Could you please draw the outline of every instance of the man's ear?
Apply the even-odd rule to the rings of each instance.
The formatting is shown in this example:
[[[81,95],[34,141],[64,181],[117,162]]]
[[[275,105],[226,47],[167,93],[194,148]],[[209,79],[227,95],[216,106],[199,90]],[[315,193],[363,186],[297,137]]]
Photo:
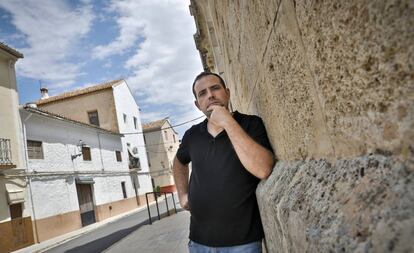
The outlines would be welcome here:
[[[197,108],[201,111],[200,107],[196,99],[194,102],[194,103]]]

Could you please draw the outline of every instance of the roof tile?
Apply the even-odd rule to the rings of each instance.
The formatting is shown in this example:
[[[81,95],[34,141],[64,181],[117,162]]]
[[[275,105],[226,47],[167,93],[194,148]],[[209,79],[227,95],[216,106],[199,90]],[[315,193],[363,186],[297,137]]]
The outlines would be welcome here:
[[[99,84],[85,88],[81,89],[77,89],[72,91],[66,92],[59,95],[53,96],[46,99],[41,99],[35,102],[36,104],[41,106],[42,105],[56,101],[62,100],[74,97],[81,95],[87,94],[98,91],[110,88],[115,86],[119,84],[124,80],[122,79],[116,79],[118,80],[114,80]]]

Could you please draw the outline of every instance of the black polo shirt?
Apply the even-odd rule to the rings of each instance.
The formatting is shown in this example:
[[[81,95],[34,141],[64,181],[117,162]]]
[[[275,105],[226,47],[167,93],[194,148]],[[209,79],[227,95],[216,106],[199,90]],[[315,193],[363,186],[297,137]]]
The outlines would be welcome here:
[[[193,126],[185,133],[177,153],[177,158],[183,165],[192,162],[192,170],[189,183],[189,205],[191,214],[190,231],[190,239],[198,243],[213,247],[222,247],[239,245],[261,240],[263,236],[263,230],[258,208],[255,191],[260,180],[247,171],[240,162],[227,134],[224,130],[214,138],[207,132],[207,120],[201,123]],[[256,116],[241,114],[236,111],[233,116],[246,133],[258,143],[273,152],[262,120]]]

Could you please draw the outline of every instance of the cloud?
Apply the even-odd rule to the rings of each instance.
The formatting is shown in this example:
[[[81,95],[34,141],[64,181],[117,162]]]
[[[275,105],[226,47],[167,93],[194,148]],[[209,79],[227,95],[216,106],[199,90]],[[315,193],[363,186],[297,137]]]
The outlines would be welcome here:
[[[112,8],[119,10],[120,19],[130,20],[130,22],[117,22],[121,30],[132,30],[138,26],[141,33],[135,36],[135,42],[139,36],[144,38],[143,42],[131,46],[135,53],[127,60],[125,67],[130,70],[130,75],[127,79],[128,83],[133,91],[139,98],[140,102],[159,105],[164,104],[175,106],[193,107],[191,88],[192,81],[196,74],[203,70],[193,39],[195,28],[194,20],[189,11],[189,1],[175,0],[154,1],[148,0],[141,1],[125,0],[112,2]],[[115,41],[121,41],[123,33]],[[112,48],[112,42],[107,48]]]
[[[129,2],[123,1],[116,1],[111,3],[110,7],[106,10],[109,16],[113,12],[118,13],[117,20],[117,24],[120,30],[119,35],[116,39],[107,45],[99,45],[93,49],[93,57],[99,59],[103,59],[109,56],[122,53],[124,52],[124,50],[134,46],[139,37],[142,32],[144,25],[134,14],[134,10],[138,7],[140,1],[133,1]]]
[[[19,75],[35,79],[40,79],[52,83],[52,87],[66,87],[72,85],[78,76],[82,75],[80,64],[71,63],[71,59],[74,55],[79,54],[77,48],[79,40],[89,32],[94,15],[93,16],[91,5],[83,4],[74,8],[63,1],[32,0],[30,1],[17,0],[15,1],[0,1],[0,8],[4,9],[10,13],[12,17],[11,21],[18,31],[25,35],[27,47],[18,48],[26,57],[22,60],[18,61],[17,67]]]
[[[106,45],[101,45],[95,48],[94,53],[96,58],[104,59],[110,56],[128,52],[129,57],[125,63],[124,67],[129,70],[129,75],[125,78],[142,110],[142,121],[147,122],[157,120],[169,116],[172,123],[177,124],[188,121],[201,116],[203,114],[195,108],[191,88],[193,80],[198,73],[202,71],[202,67],[198,52],[195,47],[193,35],[196,31],[194,20],[189,11],[189,1],[177,0],[161,0],[157,1],[147,0],[138,1],[130,0],[113,0],[110,5],[110,9],[116,13],[119,30],[119,36]],[[203,120],[203,118],[176,128],[181,137],[187,128]]]

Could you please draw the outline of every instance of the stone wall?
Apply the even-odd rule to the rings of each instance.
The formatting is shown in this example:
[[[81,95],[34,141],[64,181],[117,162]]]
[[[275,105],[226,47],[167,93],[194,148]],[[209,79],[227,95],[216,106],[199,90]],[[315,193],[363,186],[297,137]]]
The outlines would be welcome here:
[[[410,0],[392,1],[378,1],[259,0],[255,1],[205,0],[192,0],[190,9],[197,26],[195,40],[201,56],[204,68],[221,74],[230,88],[232,108],[241,112],[257,114],[262,117],[279,161],[269,179],[260,185],[257,192],[266,234],[269,252],[341,252],[383,252],[408,250],[411,245],[408,239],[414,236],[414,189],[413,185],[414,159],[414,9],[414,2]]]

